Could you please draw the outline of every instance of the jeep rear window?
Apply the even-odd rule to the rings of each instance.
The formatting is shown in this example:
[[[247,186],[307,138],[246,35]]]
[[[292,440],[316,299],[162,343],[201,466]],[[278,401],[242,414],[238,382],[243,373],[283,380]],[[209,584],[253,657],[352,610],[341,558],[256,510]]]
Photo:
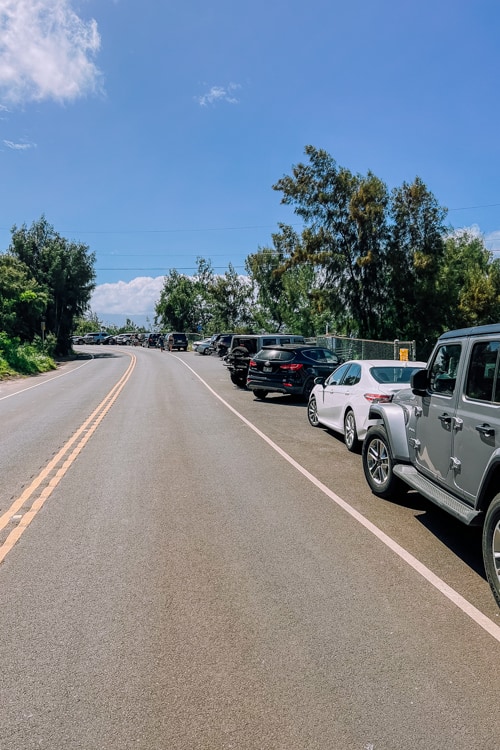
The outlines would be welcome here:
[[[492,341],[487,342],[479,342],[474,345],[467,377],[466,394],[469,398],[489,402],[500,403],[500,385],[498,377],[500,342]]]

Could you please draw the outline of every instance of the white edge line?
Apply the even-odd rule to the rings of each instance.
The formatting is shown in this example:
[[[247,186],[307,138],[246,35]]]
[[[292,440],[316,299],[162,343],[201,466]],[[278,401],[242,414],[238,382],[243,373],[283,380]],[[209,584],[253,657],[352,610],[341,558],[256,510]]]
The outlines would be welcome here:
[[[315,486],[397,555],[454,604],[496,640],[500,643],[500,627],[434,573],[426,566],[339,496],[331,490],[282,449],[212,389],[205,380],[180,358],[174,357],[193,373],[208,390],[227,408]]]
[[[17,391],[6,396],[0,397],[0,401],[7,399],[43,385],[61,377],[65,376],[77,371],[77,370],[86,365],[93,360],[93,355],[91,359],[87,360],[83,363],[76,367],[68,371],[59,374],[28,387]]]

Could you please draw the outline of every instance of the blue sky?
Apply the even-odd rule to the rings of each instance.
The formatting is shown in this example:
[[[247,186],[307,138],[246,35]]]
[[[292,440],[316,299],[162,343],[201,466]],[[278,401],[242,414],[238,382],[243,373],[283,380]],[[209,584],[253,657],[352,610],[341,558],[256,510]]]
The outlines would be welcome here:
[[[250,3],[220,0],[0,0],[0,250],[8,249],[12,225],[30,224],[43,214],[62,236],[88,245],[96,254],[97,285],[91,308],[105,321],[152,316],[164,274],[173,268],[192,274],[200,255],[223,273],[230,263],[242,273],[246,256],[269,244],[279,222],[300,224],[271,186],[301,160],[307,144],[327,150],[338,164],[363,175],[370,169],[392,189],[419,176],[448,211],[452,227],[475,227],[492,251],[500,250],[500,214],[498,108],[500,6],[497,1],[317,0],[254,0]]]

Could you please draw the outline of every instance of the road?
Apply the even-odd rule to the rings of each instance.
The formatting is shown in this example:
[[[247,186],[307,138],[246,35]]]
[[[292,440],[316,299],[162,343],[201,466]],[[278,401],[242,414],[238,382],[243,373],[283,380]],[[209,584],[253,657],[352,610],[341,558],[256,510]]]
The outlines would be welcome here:
[[[349,453],[335,435],[309,426],[304,404],[277,395],[260,402],[233,385],[218,358],[131,347],[79,347],[88,358],[66,363],[55,373],[0,384],[0,750],[132,750],[500,750],[499,696],[500,615],[483,575],[478,531],[466,529],[411,492],[394,504],[375,498],[366,487],[359,455]]]

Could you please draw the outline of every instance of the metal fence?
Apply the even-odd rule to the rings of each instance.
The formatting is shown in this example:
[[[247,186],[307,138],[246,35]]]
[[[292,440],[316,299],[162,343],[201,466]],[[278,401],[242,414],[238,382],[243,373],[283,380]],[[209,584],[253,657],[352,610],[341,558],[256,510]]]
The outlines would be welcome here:
[[[317,344],[329,349],[337,354],[342,361],[353,359],[383,359],[416,361],[416,342],[395,340],[391,341],[379,341],[337,336],[317,336]]]

